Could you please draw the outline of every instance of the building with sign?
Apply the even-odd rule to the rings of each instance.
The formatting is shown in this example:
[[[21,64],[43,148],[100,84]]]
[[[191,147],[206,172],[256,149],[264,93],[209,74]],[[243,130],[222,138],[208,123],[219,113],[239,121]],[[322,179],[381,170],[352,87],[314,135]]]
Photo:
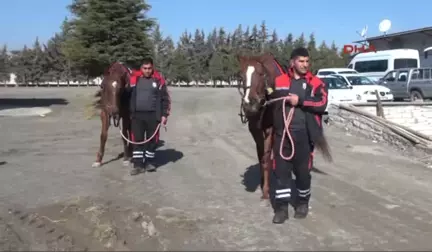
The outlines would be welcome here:
[[[415,49],[419,51],[420,59],[420,67],[432,67],[432,50],[428,52],[424,52],[425,49],[432,47],[432,26],[423,28],[411,30],[389,34],[367,38],[367,39],[359,41],[355,41],[354,43],[362,43],[367,42],[374,47],[378,51],[382,50],[399,49]]]

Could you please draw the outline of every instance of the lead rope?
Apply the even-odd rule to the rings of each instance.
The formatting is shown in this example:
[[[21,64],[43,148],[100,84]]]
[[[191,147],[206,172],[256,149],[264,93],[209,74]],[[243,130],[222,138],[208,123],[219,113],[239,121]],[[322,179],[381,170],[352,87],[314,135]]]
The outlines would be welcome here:
[[[271,99],[266,102],[266,106],[278,101],[282,101],[282,110],[284,121],[284,129],[280,145],[280,153],[281,158],[287,161],[289,161],[294,157],[295,153],[295,148],[293,139],[289,129],[290,126],[294,115],[295,109],[294,107],[290,108],[288,115],[286,113],[286,103],[288,99],[288,97],[281,97],[279,98]],[[291,145],[291,153],[289,156],[285,156],[283,152],[284,142],[285,144],[286,138],[287,136],[289,140]]]
[[[122,128],[119,123],[119,126],[120,134],[124,140],[130,144],[139,145],[144,144],[152,140],[157,134],[159,130],[162,125],[162,123],[159,123],[156,129],[151,137],[146,139],[146,140],[140,142],[136,142],[131,140],[123,134],[122,129]],[[166,132],[166,128],[164,125],[165,130]]]

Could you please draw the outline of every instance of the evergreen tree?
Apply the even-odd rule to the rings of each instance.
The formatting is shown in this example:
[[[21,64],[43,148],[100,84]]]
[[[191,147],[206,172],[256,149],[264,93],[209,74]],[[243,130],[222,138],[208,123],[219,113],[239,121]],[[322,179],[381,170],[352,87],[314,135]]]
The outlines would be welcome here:
[[[160,26],[158,25],[157,24],[152,34],[152,41],[153,51],[152,55],[154,63],[155,68],[160,71],[162,70],[164,64],[163,59],[164,61],[164,51],[163,44],[164,40],[162,32],[160,30]]]
[[[268,43],[267,43],[269,36],[267,27],[265,21],[262,21],[262,22],[260,26],[260,30],[258,34],[259,46],[259,52],[261,53],[265,53],[263,52],[268,51]]]
[[[67,36],[64,46],[64,51],[69,59],[78,67],[83,71],[87,71],[88,75],[93,77],[101,75],[106,67],[111,63],[115,61],[119,61],[124,62],[134,67],[139,66],[143,58],[152,54],[150,37],[149,32],[156,22],[152,19],[148,18],[145,14],[151,7],[143,0],[73,0],[69,8],[75,18],[68,22],[72,28]]]
[[[193,51],[192,54],[193,55],[191,64],[192,78],[199,82],[205,82],[208,78],[208,63],[210,54],[208,49],[206,45],[205,36],[204,32],[197,29],[195,32],[194,37],[192,44]]]
[[[313,61],[318,60],[319,55],[316,47],[316,43],[314,33],[310,34],[309,39],[307,46],[310,56],[310,68],[312,72],[314,72],[318,70],[316,67],[316,63],[315,65]]]
[[[206,34],[198,28],[192,35],[186,30],[180,37],[176,45],[169,35],[165,37],[158,25],[149,33],[155,22],[143,14],[150,7],[141,0],[114,0],[110,1],[94,0],[74,0],[70,8],[75,17],[71,20],[65,19],[60,32],[56,34],[43,46],[36,38],[33,48],[24,47],[23,50],[8,52],[5,46],[0,53],[0,81],[9,78],[8,72],[16,73],[18,82],[22,84],[69,81],[82,81],[90,77],[100,75],[106,66],[115,61],[120,61],[137,68],[143,57],[150,55],[154,58],[155,66],[171,84],[181,82],[189,84],[211,82],[215,86],[222,82],[231,83],[239,78],[239,63],[236,57],[238,53],[253,55],[270,52],[284,65],[288,66],[290,54],[295,47],[307,47],[310,53],[311,71],[326,67],[344,67],[348,64],[350,57],[341,53],[334,42],[329,46],[323,41],[318,47],[314,34],[310,34],[307,40],[303,33],[296,37],[290,33],[284,38],[280,38],[275,29],[269,34],[266,22],[243,29],[240,24],[235,30],[230,32],[218,26]]]
[[[47,64],[45,54],[40,43],[38,38],[36,38],[33,47],[31,51],[31,62],[29,70],[30,77],[33,84],[38,85],[42,82],[47,81],[43,78],[48,69],[47,68]]]
[[[5,45],[4,44],[3,48],[0,53],[0,82],[8,82],[10,79],[11,67],[10,62],[10,58],[8,54],[7,46]]]
[[[290,56],[292,52],[293,48],[293,42],[294,38],[292,34],[290,32],[283,42],[281,42],[282,53],[281,58],[281,62],[285,62],[287,66],[289,66]]]
[[[295,40],[293,44],[294,48],[302,47],[306,47],[306,41],[304,35],[304,33],[300,33],[302,34]]]
[[[279,38],[277,34],[276,30],[274,30],[271,36],[271,38],[268,44],[268,51],[272,53],[277,59],[280,59],[282,55],[279,44]]]

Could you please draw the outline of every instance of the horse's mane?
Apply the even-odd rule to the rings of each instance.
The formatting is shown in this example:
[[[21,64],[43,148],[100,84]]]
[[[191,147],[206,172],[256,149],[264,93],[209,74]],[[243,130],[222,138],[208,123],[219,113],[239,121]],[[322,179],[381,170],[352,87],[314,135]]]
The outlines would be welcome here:
[[[278,64],[284,72],[285,73],[289,72],[288,71],[288,69],[287,65],[282,64],[278,61],[276,57],[273,57],[274,60],[276,64]]]

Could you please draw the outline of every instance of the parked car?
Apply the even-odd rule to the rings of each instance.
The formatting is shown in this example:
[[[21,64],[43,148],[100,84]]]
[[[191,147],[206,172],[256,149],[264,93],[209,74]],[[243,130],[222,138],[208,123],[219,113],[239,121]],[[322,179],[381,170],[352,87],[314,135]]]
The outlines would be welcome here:
[[[425,99],[432,99],[432,68],[401,68],[403,69],[398,69],[388,72],[383,78],[379,80],[379,84],[388,87],[392,92],[395,100],[402,100],[408,98],[412,101],[422,101]]]
[[[357,95],[357,98],[362,102],[371,102],[377,100],[376,95],[377,90],[381,101],[393,101],[394,97],[390,89],[384,86],[375,84],[370,78],[357,74],[337,74],[335,75],[330,75],[341,79],[350,86],[352,86]]]
[[[338,74],[353,73],[357,73],[357,71],[349,68],[322,68],[324,69],[319,69],[316,74],[317,75],[324,76],[332,74]]]
[[[332,76],[327,75],[325,76],[319,76],[320,75],[316,76],[318,77],[327,85],[328,89],[328,104],[326,110],[327,112],[329,104],[350,103],[351,103],[359,101],[356,94],[350,86],[339,78]]]

